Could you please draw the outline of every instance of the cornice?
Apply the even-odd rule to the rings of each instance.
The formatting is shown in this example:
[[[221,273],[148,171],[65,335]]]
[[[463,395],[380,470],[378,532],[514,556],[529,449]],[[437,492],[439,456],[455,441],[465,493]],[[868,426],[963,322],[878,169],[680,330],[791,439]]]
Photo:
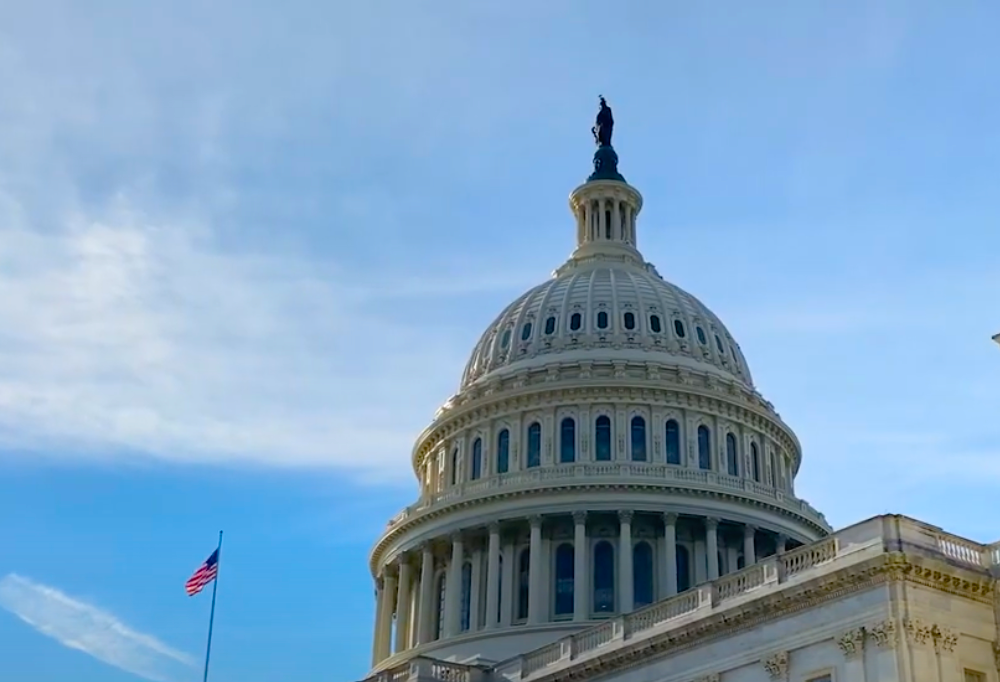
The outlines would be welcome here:
[[[581,492],[600,491],[629,493],[644,492],[662,493],[666,488],[686,497],[736,502],[793,520],[804,525],[822,536],[829,534],[830,530],[804,515],[775,503],[739,494],[720,488],[705,489],[688,487],[681,482],[672,481],[644,482],[638,481],[602,483],[582,478],[580,483],[561,481],[549,483],[538,481],[523,488],[497,491],[474,497],[459,498],[452,502],[422,509],[386,530],[377,541],[370,554],[369,565],[374,576],[378,574],[384,552],[396,540],[419,526],[462,510],[493,503],[520,498],[559,495],[577,495]],[[662,508],[646,510],[642,505],[634,505],[635,511],[662,511]]]
[[[614,363],[625,366],[615,370],[612,363],[587,362],[559,363],[555,355],[552,364],[467,389],[453,398],[450,407],[442,410],[433,423],[418,436],[412,458],[414,469],[419,471],[427,454],[456,432],[482,422],[529,410],[578,403],[630,401],[668,407],[699,410],[759,430],[780,443],[792,455],[793,473],[801,466],[801,447],[795,434],[781,419],[768,402],[736,380],[726,380],[710,372],[699,372],[657,363],[637,362]],[[584,364],[591,373],[595,367],[604,367],[623,376],[579,378]],[[629,370],[643,373],[645,378],[627,375]],[[577,370],[573,377],[562,374],[570,368]]]
[[[534,677],[532,682],[553,682],[591,679],[595,676],[617,673],[748,631],[766,624],[884,584],[896,582],[910,582],[975,601],[990,603],[994,585],[989,578],[971,579],[959,569],[921,558],[911,558],[898,551],[881,555],[827,574],[821,574],[807,582],[782,589],[745,603],[633,643],[629,642],[600,656],[558,667],[547,674]],[[897,629],[893,621],[887,621],[865,628],[879,647],[894,646]],[[787,669],[787,651],[782,664],[781,651],[763,661],[768,673],[779,678]],[[933,629],[928,629],[928,640],[943,648],[954,647],[955,635],[941,629],[936,637]],[[857,633],[849,633],[842,647],[846,654],[859,646]]]

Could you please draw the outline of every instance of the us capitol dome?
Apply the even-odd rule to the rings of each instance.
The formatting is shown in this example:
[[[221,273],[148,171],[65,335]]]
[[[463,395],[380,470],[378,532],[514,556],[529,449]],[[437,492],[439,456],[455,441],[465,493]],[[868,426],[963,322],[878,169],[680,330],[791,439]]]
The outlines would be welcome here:
[[[700,586],[755,573],[750,568],[772,562],[828,538],[832,530],[822,515],[795,494],[795,479],[803,454],[794,432],[755,388],[748,363],[731,331],[700,299],[663,278],[638,249],[642,196],[620,173],[611,140],[612,114],[602,97],[595,133],[594,172],[568,197],[577,248],[549,279],[521,295],[498,314],[473,348],[458,389],[415,441],[411,460],[420,488],[419,500],[391,519],[369,556],[377,597],[372,673],[391,681],[408,660],[458,661],[481,677],[497,664],[553,644],[545,665],[569,656],[558,642],[581,642],[606,624],[609,639],[622,618],[688,593],[700,605]]]

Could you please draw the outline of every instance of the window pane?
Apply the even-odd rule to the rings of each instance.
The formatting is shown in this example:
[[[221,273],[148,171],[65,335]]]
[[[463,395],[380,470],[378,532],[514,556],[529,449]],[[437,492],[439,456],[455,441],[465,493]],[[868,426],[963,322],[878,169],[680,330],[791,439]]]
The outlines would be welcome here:
[[[595,429],[595,459],[598,461],[611,461],[611,424],[610,419],[606,416],[601,416],[596,420]]]
[[[540,466],[541,437],[541,428],[539,423],[535,422],[529,426],[528,433],[527,456],[527,468],[531,468]]]
[[[680,465],[681,461],[680,452],[681,452],[679,426],[675,420],[668,420],[666,424],[665,431],[666,460],[668,464]]]
[[[497,473],[501,474],[509,472],[509,431],[504,429],[498,434],[497,451]]]
[[[561,423],[560,430],[560,463],[570,463],[575,461],[575,421],[571,418],[564,418]]]
[[[556,565],[554,590],[555,596],[555,615],[572,614],[574,609],[574,546],[564,543],[557,548],[555,560]]]
[[[614,550],[610,543],[603,541],[595,545],[593,562],[594,566],[594,582],[593,611],[600,613],[609,613],[615,611],[614,604],[615,587],[614,580]]]
[[[631,439],[632,461],[647,461],[646,446],[645,421],[641,416],[635,416],[631,421]]]

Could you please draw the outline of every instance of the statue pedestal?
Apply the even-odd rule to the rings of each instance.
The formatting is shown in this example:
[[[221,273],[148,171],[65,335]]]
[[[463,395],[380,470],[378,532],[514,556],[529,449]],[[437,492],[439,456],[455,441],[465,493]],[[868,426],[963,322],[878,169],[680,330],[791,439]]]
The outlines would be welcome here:
[[[596,151],[593,158],[594,172],[588,177],[588,181],[603,180],[613,180],[622,182],[626,182],[624,177],[617,170],[618,156],[611,145],[602,145]]]

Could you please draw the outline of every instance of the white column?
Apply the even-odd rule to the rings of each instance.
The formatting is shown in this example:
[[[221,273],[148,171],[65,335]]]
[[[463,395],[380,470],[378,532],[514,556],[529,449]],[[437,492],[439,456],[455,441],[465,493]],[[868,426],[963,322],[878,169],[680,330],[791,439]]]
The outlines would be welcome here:
[[[503,546],[503,562],[500,574],[501,589],[500,602],[500,623],[501,627],[510,627],[512,620],[514,598],[516,594],[517,581],[516,546],[510,542]]]
[[[586,511],[573,512],[574,528],[574,621],[587,621],[589,608],[589,589],[588,568],[589,564],[586,529]]]
[[[480,598],[482,583],[482,572],[483,556],[480,548],[473,552],[472,562],[470,594],[470,607],[469,630],[474,631],[479,630],[480,612],[482,606]]]
[[[530,520],[529,586],[528,624],[537,624],[542,622],[542,616],[545,605],[542,599],[542,557],[541,516],[532,516]]]
[[[381,627],[381,623],[384,607],[383,609],[384,596],[383,585],[381,579],[376,579],[376,605],[372,640],[373,644],[372,653],[372,665],[373,667],[379,663]]]
[[[389,573],[387,567],[383,580],[382,600],[379,619],[378,656],[379,663],[391,655],[392,616],[394,609],[397,584],[395,575]]]
[[[776,553],[780,555],[785,553],[786,551],[787,537],[783,534],[779,534],[777,538],[777,546]]]
[[[708,571],[708,580],[715,580],[719,578],[718,546],[718,526],[719,520],[714,518],[705,518],[706,540],[706,547]]]
[[[755,539],[756,527],[751,525],[746,525],[744,528],[743,550],[744,554],[744,566],[748,567],[756,563],[756,556]]]
[[[456,636],[460,630],[460,616],[462,597],[462,589],[461,580],[464,555],[462,538],[458,532],[452,536],[452,550],[451,561],[448,567],[447,580],[445,594],[445,626],[444,630],[445,636]]]
[[[396,613],[395,654],[408,649],[408,639],[407,634],[409,629],[411,598],[411,566],[406,557],[402,555],[399,559],[398,569],[399,579]]]
[[[632,511],[618,511],[620,524],[619,545],[619,598],[620,604],[619,613],[628,613],[633,610],[634,596],[633,553],[631,530]]]
[[[417,644],[424,644],[433,640],[433,616],[435,609],[433,604],[434,594],[434,560],[431,546],[429,542],[424,544],[422,551],[418,613]]]
[[[621,223],[620,203],[618,199],[613,199],[611,202],[612,218],[612,235],[614,240],[623,240],[624,234],[624,227]]]
[[[500,531],[499,524],[494,523],[489,526],[489,537],[487,559],[487,586],[485,627],[489,629],[497,626],[498,601],[500,581]]]
[[[676,530],[678,515],[672,512],[664,513],[664,563],[665,579],[663,583],[668,597],[677,594],[678,590]]]

